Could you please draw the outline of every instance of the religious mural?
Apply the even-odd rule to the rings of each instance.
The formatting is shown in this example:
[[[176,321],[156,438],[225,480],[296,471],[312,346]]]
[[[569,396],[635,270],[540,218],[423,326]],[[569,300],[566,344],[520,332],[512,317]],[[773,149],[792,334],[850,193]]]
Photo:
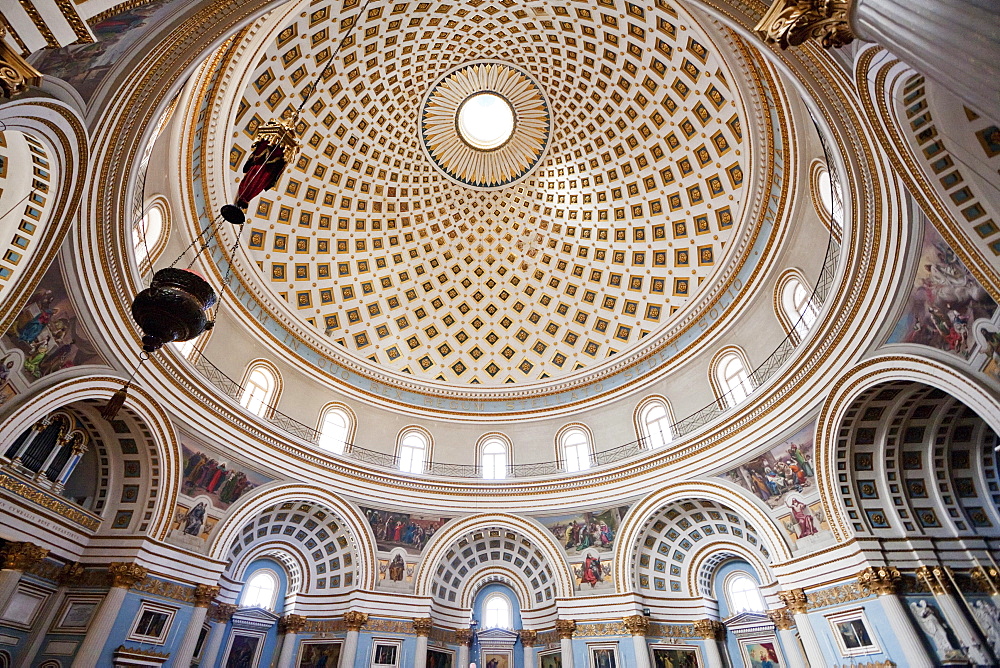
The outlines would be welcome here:
[[[57,262],[53,262],[39,283],[35,291],[4,336],[4,343],[9,347],[13,346],[21,350],[24,356],[20,371],[25,379],[30,381],[42,378],[58,370],[82,365],[103,363],[78,317],[75,308],[67,294],[61,271]],[[13,373],[14,367],[8,365],[11,360],[6,358],[4,365],[6,377]]]
[[[773,509],[786,507],[786,496],[792,493],[801,494],[811,492],[815,489],[814,481],[815,471],[813,460],[813,434],[815,430],[815,423],[810,423],[790,438],[764,453],[727,472],[723,477],[751,492]]]
[[[429,649],[427,655],[427,661],[426,668],[453,668],[454,664],[454,656],[452,653],[440,650]]]
[[[805,547],[810,549],[817,546],[831,535],[826,516],[822,508],[822,503],[818,501],[808,504],[802,495],[794,494],[786,499],[787,507],[791,512],[778,518],[788,538],[793,551],[797,551]]]
[[[653,659],[653,668],[699,668],[698,655],[697,649],[693,647],[685,648],[671,648],[655,647],[652,649]]]
[[[977,331],[978,353],[979,360],[972,360],[975,368],[979,368],[986,375],[996,380],[1000,380],[1000,326],[992,322],[981,324]]]
[[[777,647],[777,643],[773,641],[755,640],[741,640],[740,646],[744,656],[745,664],[748,668],[781,668],[785,665],[781,658]]]
[[[362,511],[366,516],[374,534],[377,546],[380,551],[390,551],[395,548],[401,547],[411,554],[419,554],[433,536],[450,518],[436,517],[394,512],[362,507]]]
[[[181,493],[193,498],[204,495],[209,497],[213,506],[224,511],[247,492],[261,485],[271,482],[272,479],[252,471],[241,470],[231,462],[203,452],[182,443],[184,465]]]
[[[302,643],[300,648],[298,668],[335,668],[339,665],[341,652],[342,643],[338,641],[336,642],[308,642]]]
[[[602,553],[613,553],[615,538],[622,519],[628,510],[628,505],[600,510],[539,518],[542,523],[551,533],[569,555],[581,553],[590,548]]]
[[[980,319],[991,319],[997,308],[997,304],[977,281],[932,225],[924,224],[925,231],[914,282],[904,311],[888,339],[888,343],[910,343],[924,345],[955,354],[965,359],[969,358],[975,344],[974,323]]]
[[[178,503],[175,508],[172,528],[185,536],[190,536],[203,540],[207,540],[219,519],[208,516],[208,509],[204,500],[193,505]]]

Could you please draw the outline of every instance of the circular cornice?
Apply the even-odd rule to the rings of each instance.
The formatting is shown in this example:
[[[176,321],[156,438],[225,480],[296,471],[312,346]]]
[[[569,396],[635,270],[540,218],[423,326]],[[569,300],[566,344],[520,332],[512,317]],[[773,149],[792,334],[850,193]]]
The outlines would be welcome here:
[[[433,164],[447,176],[463,185],[481,189],[507,186],[524,178],[540,163],[548,144],[551,120],[548,103],[541,88],[530,75],[512,64],[494,61],[483,61],[463,65],[445,75],[431,87],[423,103],[420,120],[421,145]],[[471,104],[483,95],[491,95],[498,103],[506,104],[510,115],[510,131],[483,142],[468,134],[470,129],[462,127]]]

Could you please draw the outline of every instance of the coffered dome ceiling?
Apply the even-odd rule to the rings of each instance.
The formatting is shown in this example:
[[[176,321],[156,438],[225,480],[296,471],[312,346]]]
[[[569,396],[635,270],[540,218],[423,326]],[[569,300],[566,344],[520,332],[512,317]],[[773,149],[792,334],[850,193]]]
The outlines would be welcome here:
[[[750,149],[744,133],[744,105],[729,70],[707,33],[675,3],[657,0],[656,6],[613,1],[536,3],[471,1],[458,5],[436,2],[371,3],[299,120],[303,151],[276,188],[253,202],[245,235],[244,277],[252,276],[253,294],[271,294],[287,321],[296,317],[332,355],[347,355],[390,373],[460,386],[525,384],[564,377],[631,350],[679,317],[725,264],[733,263],[743,215]],[[316,1],[297,10],[261,52],[232,108],[224,178],[233,194],[257,127],[295,108],[360,10],[355,2]],[[462,113],[483,92],[498,96],[495,118]],[[486,129],[485,145],[462,134],[468,127]]]

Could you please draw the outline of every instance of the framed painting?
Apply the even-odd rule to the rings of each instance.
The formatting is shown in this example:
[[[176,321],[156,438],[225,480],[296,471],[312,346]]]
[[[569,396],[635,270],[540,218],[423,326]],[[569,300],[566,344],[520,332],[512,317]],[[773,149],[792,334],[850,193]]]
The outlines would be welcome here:
[[[512,654],[510,652],[496,651],[491,651],[483,653],[483,668],[513,668]]]
[[[739,644],[745,665],[749,668],[787,668],[779,649],[777,639],[772,636],[771,637],[748,639],[740,639]]]
[[[833,634],[841,656],[847,657],[880,653],[882,649],[874,639],[874,635],[869,626],[863,610],[860,609],[828,616],[827,619],[833,630]]]
[[[540,668],[562,668],[562,660],[561,651],[557,651],[539,655],[539,662]]]
[[[300,647],[298,668],[335,668],[339,665],[342,646],[342,642],[303,641]]]
[[[701,668],[702,664],[699,651],[696,646],[679,646],[655,645],[651,647],[652,657],[652,668]]]
[[[225,656],[223,668],[256,668],[258,664],[263,647],[264,635],[245,632],[235,632],[230,637]]]
[[[103,597],[99,596],[69,596],[64,602],[61,609],[57,615],[51,631],[55,633],[86,633],[90,623]]]
[[[133,641],[152,644],[164,644],[172,622],[176,609],[147,601],[143,601],[128,635],[127,639]]]
[[[377,639],[373,641],[372,654],[372,668],[397,668],[399,665],[399,659],[401,643],[398,641],[381,640]]]
[[[426,668],[454,668],[455,658],[454,653],[445,650],[428,648]]]
[[[589,645],[590,668],[619,668],[617,652],[617,645]]]

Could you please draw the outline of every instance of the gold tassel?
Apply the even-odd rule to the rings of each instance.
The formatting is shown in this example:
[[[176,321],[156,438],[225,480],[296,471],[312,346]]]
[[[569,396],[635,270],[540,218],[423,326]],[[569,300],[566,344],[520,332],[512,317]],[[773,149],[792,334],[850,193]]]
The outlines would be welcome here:
[[[123,406],[127,397],[129,386],[128,382],[124,386],[115,392],[100,413],[103,418],[109,422],[113,420]]]

